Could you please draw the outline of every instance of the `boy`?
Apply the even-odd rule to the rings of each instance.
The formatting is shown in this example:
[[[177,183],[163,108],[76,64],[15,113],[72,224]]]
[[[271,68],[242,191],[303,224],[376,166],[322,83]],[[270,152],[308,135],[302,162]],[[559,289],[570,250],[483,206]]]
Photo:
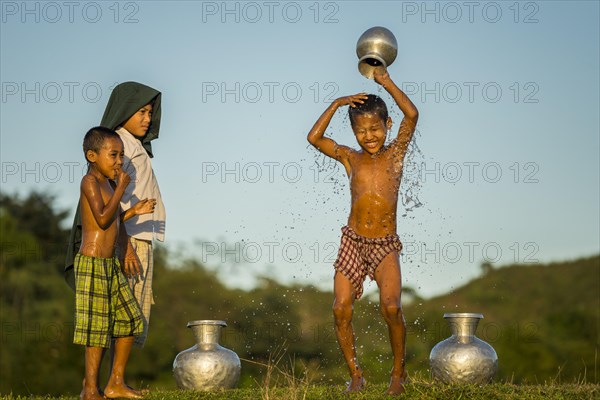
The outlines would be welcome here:
[[[404,157],[416,127],[418,112],[415,106],[396,85],[385,70],[377,72],[374,78],[392,97],[404,115],[397,136],[389,145],[385,145],[386,134],[393,124],[382,99],[374,95],[359,94],[340,98],[334,101],[321,116],[308,134],[308,141],[320,151],[343,164],[350,180],[351,198],[351,209],[347,226],[343,227],[341,243],[335,266],[333,307],[336,335],[351,376],[347,392],[361,391],[365,383],[362,370],[357,362],[353,329],[351,323],[354,301],[361,297],[366,276],[376,280],[380,293],[380,308],[388,327],[393,356],[391,379],[387,394],[396,395],[404,392],[405,370],[405,324],[400,302],[401,290],[401,275],[398,257],[402,247],[396,232],[396,215],[399,189]],[[348,104],[351,126],[361,150],[357,151],[324,137],[325,131],[337,109]]]
[[[151,165],[152,150],[151,141],[158,138],[161,118],[161,93],[155,89],[140,83],[131,81],[119,84],[113,89],[100,125],[117,131],[123,142],[125,156],[123,168],[132,178],[121,199],[121,205],[124,209],[129,208],[136,199],[145,198],[156,199],[155,210],[152,215],[136,216],[124,224],[127,235],[122,235],[119,247],[119,255],[123,260],[123,268],[136,299],[142,311],[144,319],[144,329],[142,334],[135,337],[134,345],[143,347],[147,338],[151,306],[154,302],[152,289],[153,271],[153,257],[152,242],[153,238],[164,242],[166,214],[157,180]],[[81,219],[78,211],[75,216],[70,236],[65,268],[66,280],[72,286],[72,268],[74,257],[81,239]]]
[[[130,180],[129,175],[121,169],[123,162],[123,144],[117,133],[109,129],[98,127],[89,130],[84,138],[83,149],[89,165],[88,172],[82,179],[80,189],[80,209],[82,233],[80,249],[74,260],[76,298],[74,343],[85,345],[85,377],[80,399],[103,399],[102,394],[98,389],[98,377],[100,364],[105,348],[110,347],[111,340],[115,339],[115,357],[108,383],[103,394],[109,398],[141,398],[141,393],[130,388],[124,382],[124,373],[134,337],[142,332],[143,326],[142,314],[115,257],[115,245],[119,237],[120,223],[134,216],[153,212],[155,200],[144,199],[119,216],[120,200]],[[113,184],[110,180],[117,180],[117,185]]]

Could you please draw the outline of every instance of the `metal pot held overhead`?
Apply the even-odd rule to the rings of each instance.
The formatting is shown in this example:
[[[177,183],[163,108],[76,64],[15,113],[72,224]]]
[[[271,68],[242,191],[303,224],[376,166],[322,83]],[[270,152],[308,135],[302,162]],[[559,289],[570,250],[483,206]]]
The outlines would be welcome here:
[[[393,63],[396,58],[398,47],[396,38],[391,31],[386,28],[377,26],[369,29],[362,34],[358,40],[356,47],[357,55],[359,59],[358,68],[360,73],[369,79],[373,79],[374,74],[377,69],[385,69]]]

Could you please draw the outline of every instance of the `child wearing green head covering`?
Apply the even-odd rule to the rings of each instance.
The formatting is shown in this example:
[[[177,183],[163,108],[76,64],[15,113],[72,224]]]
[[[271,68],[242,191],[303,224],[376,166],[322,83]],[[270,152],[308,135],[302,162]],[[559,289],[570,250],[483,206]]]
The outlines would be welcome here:
[[[120,203],[126,209],[140,199],[147,198],[157,200],[154,214],[140,215],[126,221],[125,228],[130,239],[127,243],[124,262],[125,272],[129,274],[130,285],[144,315],[144,333],[136,337],[135,344],[142,348],[147,337],[151,305],[154,304],[152,291],[153,263],[152,239],[164,241],[166,214],[159,187],[151,162],[153,156],[151,142],[159,137],[161,110],[161,93],[151,87],[135,82],[125,82],[115,87],[111,95],[100,125],[116,130],[124,144],[125,159],[123,169],[133,177],[132,182],[128,185]],[[139,271],[135,267],[139,261]]]

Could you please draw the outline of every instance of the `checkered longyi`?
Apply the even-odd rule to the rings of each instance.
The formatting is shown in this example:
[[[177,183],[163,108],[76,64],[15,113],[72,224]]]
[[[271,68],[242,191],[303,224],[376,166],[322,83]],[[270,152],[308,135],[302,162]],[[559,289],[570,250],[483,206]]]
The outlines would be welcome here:
[[[112,337],[138,336],[143,331],[143,321],[141,311],[121,270],[118,260],[114,258],[99,258],[77,254],[74,263],[76,293],[74,343],[87,346],[109,348]]]
[[[394,251],[401,252],[402,248],[402,244],[398,236],[394,234],[378,238],[369,238],[359,235],[347,225],[342,228],[342,237],[337,259],[334,264],[335,270],[341,273],[349,279],[355,290],[355,298],[358,299],[362,296],[363,290],[363,283],[367,275],[373,280],[375,271],[381,262],[390,252]]]
[[[153,249],[152,242],[138,239],[131,237],[130,240],[140,263],[141,272],[140,277],[129,278],[129,284],[143,314],[144,326],[143,332],[139,335],[135,337],[134,344],[139,347],[143,347],[147,339],[151,307],[154,303],[152,287],[153,279]]]

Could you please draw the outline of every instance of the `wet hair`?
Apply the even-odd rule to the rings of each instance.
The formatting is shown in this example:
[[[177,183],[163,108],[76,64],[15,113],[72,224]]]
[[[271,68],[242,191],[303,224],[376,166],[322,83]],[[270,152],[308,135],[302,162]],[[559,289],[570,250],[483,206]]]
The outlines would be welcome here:
[[[105,140],[111,138],[116,138],[120,139],[119,135],[114,131],[114,130],[99,126],[90,129],[86,134],[84,138],[83,145],[83,149],[84,155],[87,161],[87,151],[91,150],[97,153],[99,152],[103,145]]]
[[[373,94],[369,94],[363,104],[359,103],[355,103],[356,107],[348,107],[348,113],[350,120],[351,125],[354,125],[354,118],[358,115],[371,114],[375,114],[385,122],[387,122],[388,118],[388,112],[387,107],[384,101],[378,96]]]

